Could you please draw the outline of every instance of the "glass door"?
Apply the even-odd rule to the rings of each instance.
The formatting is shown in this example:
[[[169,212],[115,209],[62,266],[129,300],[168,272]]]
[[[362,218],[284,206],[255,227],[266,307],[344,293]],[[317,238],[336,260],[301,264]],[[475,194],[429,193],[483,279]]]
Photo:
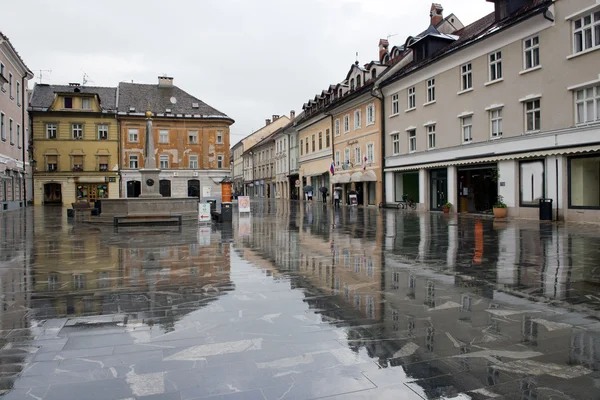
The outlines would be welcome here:
[[[443,205],[447,202],[447,169],[441,169],[437,170],[430,170],[430,180],[431,190],[430,197],[431,201],[430,210],[441,210]]]

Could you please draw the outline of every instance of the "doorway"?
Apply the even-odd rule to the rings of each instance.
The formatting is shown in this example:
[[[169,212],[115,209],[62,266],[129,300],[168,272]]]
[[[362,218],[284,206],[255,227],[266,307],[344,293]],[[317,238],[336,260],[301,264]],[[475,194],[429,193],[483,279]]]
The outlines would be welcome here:
[[[134,181],[128,181],[127,184],[127,197],[130,198],[136,198],[140,196],[141,192],[141,182],[136,180],[132,180]]]
[[[44,204],[62,204],[62,185],[58,183],[45,183],[44,186]]]
[[[171,197],[171,181],[169,180],[160,180],[159,183],[159,193],[164,197]]]
[[[188,180],[188,197],[194,197],[199,198],[200,196],[200,181],[196,179],[191,179],[193,180]]]
[[[496,179],[496,165],[485,165],[483,166],[476,166],[461,168],[457,169],[458,179],[458,203],[457,208],[458,212],[478,213],[490,212],[497,198],[498,190]]]
[[[367,182],[368,202],[369,205],[376,205],[376,182],[370,182],[372,181],[368,182]]]
[[[430,183],[431,187],[430,192],[430,210],[442,210],[443,205],[447,202],[447,169],[437,169],[435,170],[430,170]]]

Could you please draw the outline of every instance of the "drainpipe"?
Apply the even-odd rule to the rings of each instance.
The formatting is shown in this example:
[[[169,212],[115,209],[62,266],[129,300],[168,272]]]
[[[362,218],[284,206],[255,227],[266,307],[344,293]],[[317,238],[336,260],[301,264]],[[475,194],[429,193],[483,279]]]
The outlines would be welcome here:
[[[23,186],[22,195],[22,200],[26,208],[27,206],[27,179],[26,160],[26,145],[25,147],[26,142],[25,138],[26,138],[25,110],[26,105],[25,100],[26,96],[25,95],[27,88],[25,85],[25,80],[28,74],[24,74],[22,78],[21,87],[21,95],[22,99],[21,104],[22,118],[21,125],[22,157],[24,174],[23,175],[25,180]],[[32,177],[32,189],[33,187],[33,176]],[[18,102],[21,99],[17,99]],[[33,169],[31,174],[33,175]]]
[[[386,202],[386,177],[384,172],[385,162],[385,143],[386,139],[385,132],[385,107],[384,96],[382,92],[376,83],[373,89],[370,94],[374,97],[380,100],[381,104],[381,112],[380,110],[381,118],[381,147],[380,151],[381,156],[382,188],[382,202]]]
[[[331,139],[331,153],[332,157],[331,161],[334,162],[335,158],[334,141],[334,136],[335,138],[334,131],[334,126],[333,115],[329,113],[325,113],[324,115],[329,116],[331,125],[330,137]],[[332,203],[333,201],[333,192],[334,190],[333,185],[330,181],[331,190],[330,194],[331,194]]]

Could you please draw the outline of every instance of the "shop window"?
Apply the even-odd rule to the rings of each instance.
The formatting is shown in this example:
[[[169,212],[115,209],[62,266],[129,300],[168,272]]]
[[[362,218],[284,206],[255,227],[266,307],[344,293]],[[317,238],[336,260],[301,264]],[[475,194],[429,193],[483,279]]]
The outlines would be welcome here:
[[[600,209],[600,156],[594,156],[590,157],[569,158],[569,207],[574,208],[581,208]]]
[[[525,161],[520,163],[520,206],[539,206],[539,199],[544,198],[545,186],[545,180],[544,178],[545,174],[544,161],[540,160],[534,161]]]

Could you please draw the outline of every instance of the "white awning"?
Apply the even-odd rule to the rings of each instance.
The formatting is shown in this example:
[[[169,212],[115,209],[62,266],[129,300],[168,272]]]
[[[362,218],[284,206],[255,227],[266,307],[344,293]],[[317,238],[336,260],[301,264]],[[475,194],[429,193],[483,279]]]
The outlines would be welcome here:
[[[337,175],[333,175],[331,178],[331,183],[334,184],[338,183],[339,179],[339,176]]]
[[[351,175],[351,182],[361,182],[362,174],[361,172],[356,172]]]
[[[516,159],[524,159],[539,158],[556,155],[575,154],[600,151],[600,145],[590,145],[592,146],[552,149],[528,152],[494,156],[444,161],[435,163],[418,164],[402,167],[393,167],[384,169],[387,172],[395,172],[416,170],[423,169],[431,169],[449,166],[453,166],[479,164],[493,163],[501,161]]]
[[[351,178],[349,174],[340,174],[338,178],[338,182],[336,183],[349,183],[351,180]]]
[[[364,182],[374,181],[378,181],[377,180],[375,172],[376,171],[370,170],[362,174],[362,176],[361,180]]]

